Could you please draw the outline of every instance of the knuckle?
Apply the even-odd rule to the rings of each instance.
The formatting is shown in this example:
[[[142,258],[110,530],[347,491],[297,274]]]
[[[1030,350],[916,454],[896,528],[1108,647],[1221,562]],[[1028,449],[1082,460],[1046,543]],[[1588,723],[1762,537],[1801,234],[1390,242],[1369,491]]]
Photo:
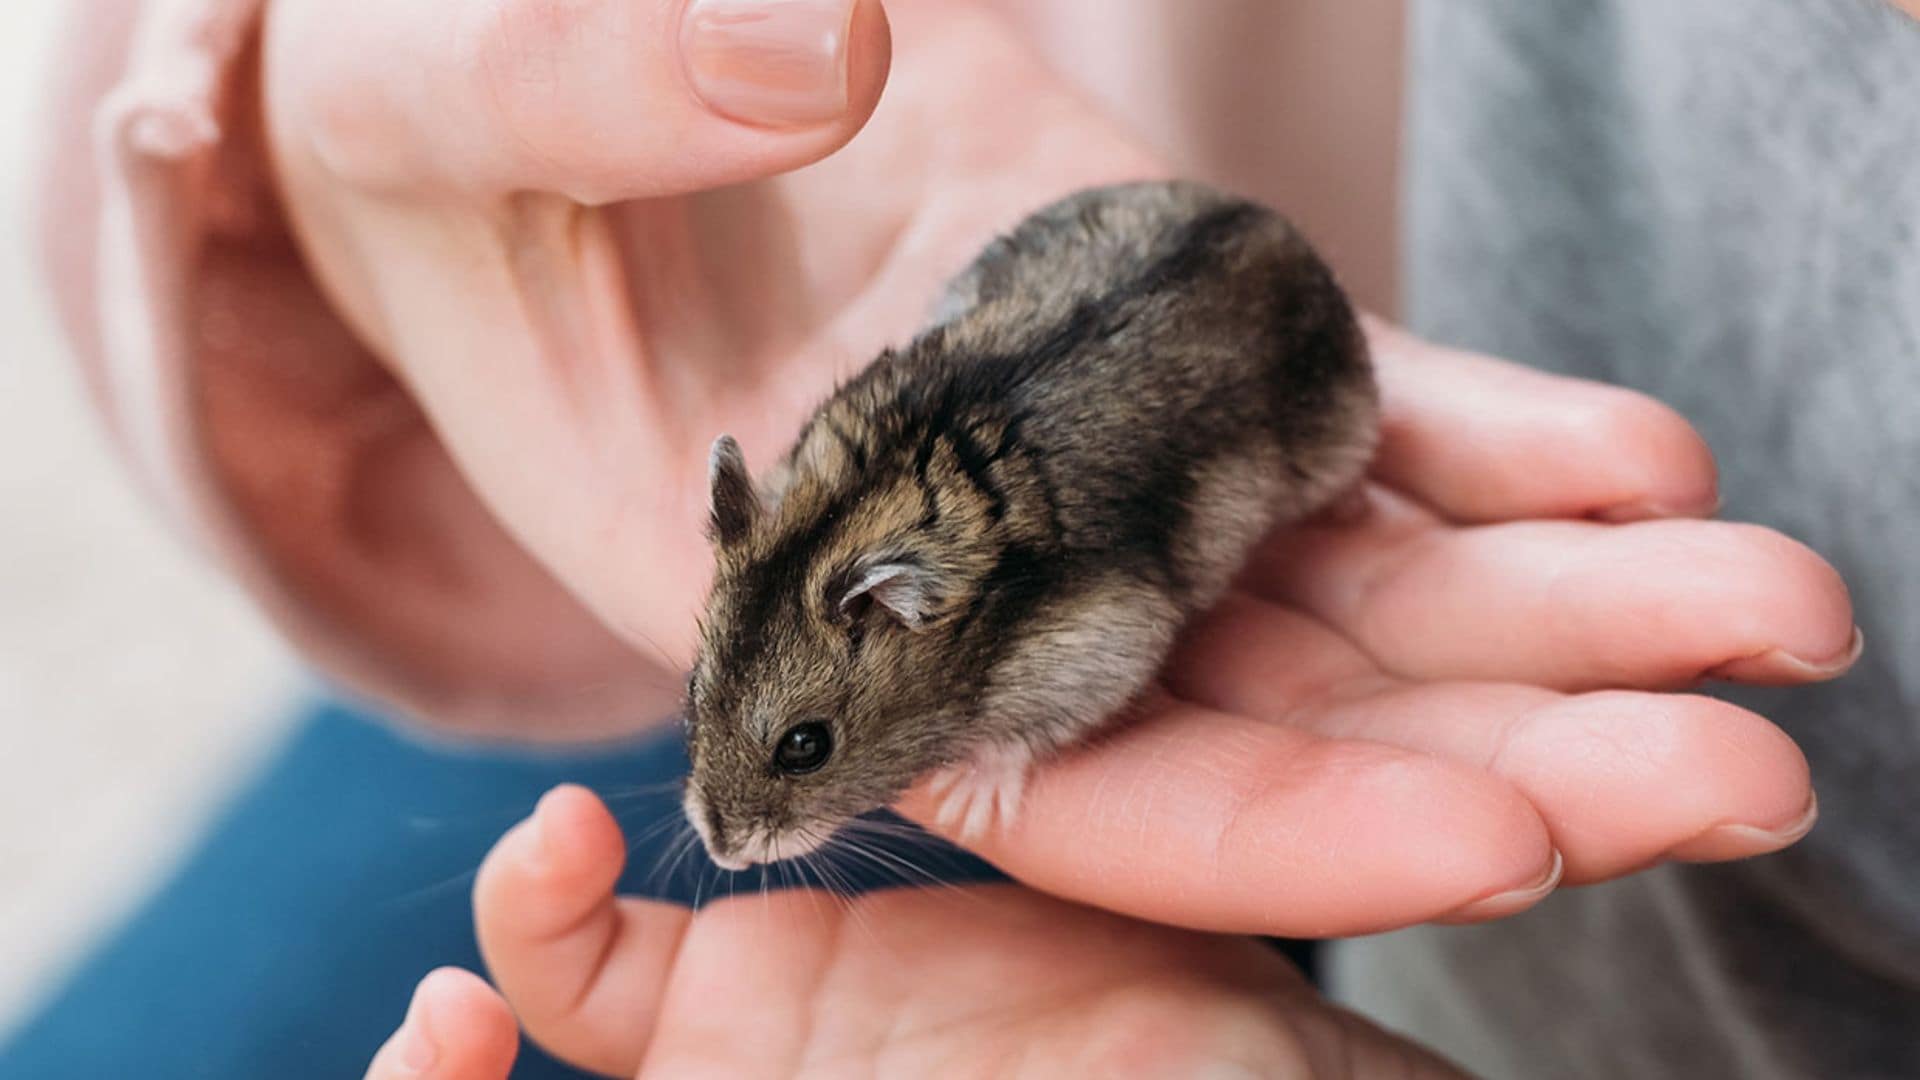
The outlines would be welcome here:
[[[1723,526],[1731,532],[1734,542],[1754,569],[1752,579],[1767,583],[1772,588],[1814,603],[1818,609],[1809,613],[1821,617],[1851,617],[1851,607],[1848,590],[1838,571],[1809,546],[1770,527],[1747,523],[1733,523]]]
[[[470,91],[465,96],[488,114],[484,118],[510,140],[530,148],[547,125],[565,119],[564,111],[550,108],[567,76],[566,59],[582,51],[577,46],[584,39],[615,33],[614,28],[600,25],[595,13],[606,5],[590,0],[495,0],[475,6],[455,35],[451,76]]]

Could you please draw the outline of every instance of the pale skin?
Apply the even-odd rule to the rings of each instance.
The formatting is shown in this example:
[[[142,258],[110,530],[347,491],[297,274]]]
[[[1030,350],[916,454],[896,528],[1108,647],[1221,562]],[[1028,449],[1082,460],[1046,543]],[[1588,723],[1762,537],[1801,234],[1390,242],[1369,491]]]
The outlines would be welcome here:
[[[1712,454],[1679,415],[1646,397],[1439,347],[1371,323],[1386,405],[1385,440],[1362,513],[1277,536],[1222,607],[1193,630],[1137,721],[1032,775],[1016,822],[973,845],[1023,884],[979,890],[978,904],[943,893],[884,895],[842,911],[809,894],[734,899],[700,914],[610,894],[622,847],[610,818],[583,792],[560,792],[494,850],[475,892],[478,927],[499,995],[467,976],[438,974],[370,1076],[502,1077],[515,1040],[507,1004],[531,1036],[562,1057],[620,1076],[770,1038],[769,1058],[916,1073],[957,1053],[1043,1064],[1149,1021],[1175,1033],[1219,1032],[1191,1049],[1312,1072],[1317,1047],[1417,1057],[1420,1053],[1319,1002],[1249,944],[1189,938],[1190,931],[1331,935],[1512,915],[1564,885],[1601,881],[1665,861],[1744,858],[1792,844],[1816,816],[1806,764],[1790,739],[1759,715],[1685,691],[1707,677],[1784,686],[1838,676],[1859,650],[1845,585],[1814,552],[1765,528],[1705,520],[1717,503]],[[261,88],[284,207],[335,307],[414,395],[454,466],[400,474],[394,498],[431,501],[441,485],[470,484],[504,532],[470,531],[445,556],[478,574],[532,555],[584,608],[659,663],[665,713],[710,568],[701,528],[707,442],[729,430],[755,462],[772,461],[831,382],[916,326],[937,286],[995,230],[1080,185],[1172,172],[1038,64],[1005,24],[962,3],[862,4],[849,29],[846,106],[826,118],[769,126],[720,116],[689,91],[673,52],[675,4],[650,0],[444,0],[441,6],[277,0],[269,9]],[[904,999],[890,965],[939,971],[958,941],[1022,1007],[982,1012],[982,990],[961,977],[918,980]],[[398,1044],[425,1025],[439,1054],[427,1071],[402,1072]],[[718,1017],[694,1006],[704,984],[760,1001]],[[823,1020],[813,977],[830,970],[839,1009]],[[933,800],[920,790],[901,809],[930,822]],[[505,612],[495,631],[525,635],[529,619]],[[812,1017],[791,1031],[766,1018]]]
[[[591,792],[561,787],[495,846],[475,886],[475,908],[482,946],[497,992],[471,973],[446,968],[423,979],[402,1029],[379,1050],[368,1079],[505,1080],[516,1050],[515,1018],[541,1046],[583,1068],[612,1076],[1268,1077],[1375,1076],[1437,1080],[1461,1076],[1452,1066],[1320,998],[1275,953],[1248,939],[1178,930],[1066,903],[1018,886],[891,891],[843,904],[801,890],[722,901],[693,916],[680,906],[611,894],[626,849],[617,825]]]

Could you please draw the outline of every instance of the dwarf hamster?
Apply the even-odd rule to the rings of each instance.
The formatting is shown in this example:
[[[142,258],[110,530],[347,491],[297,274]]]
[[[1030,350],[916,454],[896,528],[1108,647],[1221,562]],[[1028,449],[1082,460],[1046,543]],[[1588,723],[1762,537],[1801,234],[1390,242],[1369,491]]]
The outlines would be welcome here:
[[[1368,352],[1353,309],[1324,262],[1279,213],[1191,182],[1142,182],[1085,190],[1044,208],[987,247],[944,291],[930,327],[844,384],[812,414],[786,458],[756,487],[734,439],[721,435],[710,453],[710,533],[717,564],[690,681],[686,714],[691,764],[684,809],[715,861],[728,869],[806,854],[850,818],[885,805],[931,772],[943,823],[970,837],[1015,813],[1028,767],[1119,713],[1153,678],[1185,620],[1217,601],[1264,533],[1315,510],[1359,482],[1376,442],[1377,398]]]

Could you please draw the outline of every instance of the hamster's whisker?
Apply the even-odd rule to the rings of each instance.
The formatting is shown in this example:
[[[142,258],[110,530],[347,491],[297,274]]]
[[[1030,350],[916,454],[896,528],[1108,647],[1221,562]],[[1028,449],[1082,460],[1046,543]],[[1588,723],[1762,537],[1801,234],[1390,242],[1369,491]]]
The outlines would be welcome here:
[[[961,897],[972,903],[980,903],[979,898],[962,886],[943,879],[930,870],[912,861],[900,853],[880,846],[862,842],[857,836],[848,836],[843,832],[833,850],[842,851],[869,864],[885,875],[896,878],[902,884],[920,888],[932,888]]]
[[[799,830],[799,835],[809,844],[809,851],[798,860],[828,892],[844,903],[854,896],[850,881],[835,873],[832,864],[824,857],[827,841],[831,840],[831,834],[823,837],[816,826],[808,826]]]
[[[917,877],[885,861],[877,850],[870,849],[853,838],[842,836],[832,849],[835,854],[844,854],[861,862],[878,871],[885,877],[899,879],[904,875],[905,879],[903,883],[917,887],[922,884]]]
[[[805,867],[809,866],[808,856],[802,855],[797,863],[783,864],[794,880],[794,887],[806,893],[810,904],[815,914],[816,922],[825,923],[826,915],[821,911],[819,895],[822,889],[815,888],[805,872]]]
[[[845,916],[874,944],[888,951],[892,951],[877,932],[872,922],[863,909],[862,897],[856,894],[851,883],[842,870],[833,867],[830,860],[824,858],[826,848],[818,848],[802,858],[826,886],[830,897],[838,902]]]
[[[792,870],[795,888],[803,888],[813,892],[824,890],[837,894],[837,886],[823,873],[824,867],[816,857],[822,845],[822,839],[817,826],[808,825],[794,829],[794,836],[805,844],[807,850],[786,864]]]
[[[717,874],[725,873],[709,862],[698,868],[691,907],[697,912],[702,908],[702,899],[710,879],[714,879]]]
[[[911,875],[915,882],[959,891],[962,887],[940,877],[930,869],[915,861],[895,846],[882,843],[861,843],[862,838],[871,836],[884,840],[900,839],[924,842],[935,837],[915,826],[863,819],[856,819],[843,826],[838,838],[847,845],[847,849],[875,861],[883,861],[899,871]]]
[[[841,826],[842,832],[852,832],[921,841],[934,839],[934,835],[915,824],[863,817],[850,820]]]
[[[661,816],[628,837],[627,849],[630,854],[646,843],[684,822],[684,818],[679,813],[674,813]],[[615,820],[620,820],[617,814]]]
[[[388,898],[380,903],[380,907],[393,908],[401,908],[435,898],[449,888],[470,883],[477,875],[479,868],[477,864],[473,867],[450,877],[424,885]]]
[[[643,630],[636,626],[625,627],[639,637],[641,641],[651,649],[659,660],[664,670],[668,672],[680,672],[684,666],[675,662],[661,645]]]
[[[872,853],[899,867],[906,873],[917,875],[923,886],[932,888],[952,897],[961,899],[971,904],[979,904],[982,900],[966,885],[948,880],[931,869],[916,862],[901,852],[875,848]]]
[[[759,888],[761,900],[758,913],[762,934],[766,932],[770,915],[771,905],[769,901],[769,878],[779,865],[776,863],[760,867],[759,882]]]
[[[564,689],[555,692],[555,699],[565,702],[575,701],[607,690],[636,676],[629,672],[623,675],[573,682]],[[679,672],[681,668],[667,660],[662,653],[664,672],[649,665],[646,669],[647,677],[635,679],[650,689],[671,692],[678,698],[684,693],[684,683],[666,673]]]
[[[645,880],[651,887],[660,888],[671,879],[673,873],[692,846],[693,832],[691,825],[682,817],[678,819],[679,830],[671,841],[667,843],[655,857]]]
[[[490,807],[459,814],[421,814],[407,815],[396,824],[415,834],[431,833],[446,829],[483,825],[492,830],[502,831],[528,814],[532,804],[522,800],[498,802]]]
[[[659,888],[665,877],[669,860],[675,857],[682,847],[683,839],[682,834],[677,834],[663,845],[653,858],[643,879],[650,888]]]
[[[623,801],[678,790],[684,788],[685,780],[682,776],[653,783],[631,785],[597,790],[597,793],[604,802]]]
[[[647,826],[644,832],[626,843],[626,853],[633,856],[643,844],[647,844],[665,830],[675,830],[674,835],[662,845],[644,879],[650,886],[660,886],[660,872],[669,857],[676,854],[685,843],[685,835],[692,830],[669,819]]]

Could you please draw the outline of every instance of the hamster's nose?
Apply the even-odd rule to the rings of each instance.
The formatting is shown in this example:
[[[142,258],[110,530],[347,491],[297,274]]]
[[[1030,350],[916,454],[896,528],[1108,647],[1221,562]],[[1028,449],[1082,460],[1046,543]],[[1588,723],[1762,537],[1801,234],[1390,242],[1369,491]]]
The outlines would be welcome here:
[[[717,866],[725,870],[735,872],[742,871],[753,865],[750,861],[734,855],[725,855],[709,850],[709,858]]]

